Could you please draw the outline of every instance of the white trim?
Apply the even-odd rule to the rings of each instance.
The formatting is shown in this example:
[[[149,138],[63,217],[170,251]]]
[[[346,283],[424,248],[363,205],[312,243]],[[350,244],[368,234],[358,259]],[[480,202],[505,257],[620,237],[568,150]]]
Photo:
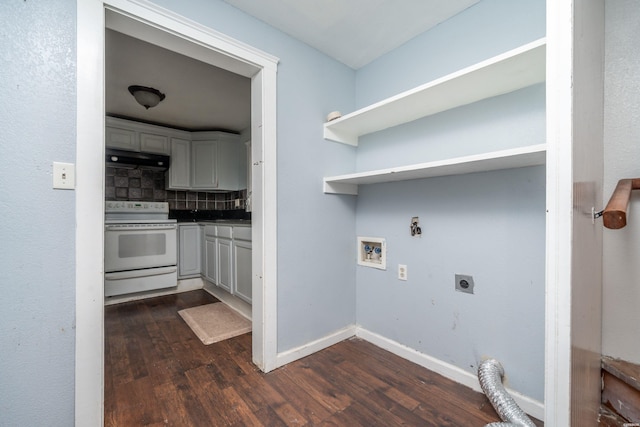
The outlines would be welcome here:
[[[322,350],[347,339],[353,337],[356,333],[356,325],[350,325],[333,333],[314,341],[308,343],[301,346],[278,354],[277,357],[277,367],[280,367]]]
[[[571,336],[572,298],[571,294],[573,182],[573,111],[572,104],[573,64],[574,0],[557,2],[547,1],[547,60],[546,111],[547,132],[546,203],[547,209],[546,232],[545,353],[545,424],[552,426],[571,426],[571,375],[572,371]]]
[[[75,424],[85,426],[103,425],[104,355],[103,236],[104,218],[104,44],[105,10],[109,10],[110,19],[121,18],[112,24],[134,30],[140,39],[161,37],[163,43],[172,43],[180,52],[188,48],[188,53],[206,62],[221,61],[215,65],[252,78],[252,120],[259,119],[260,135],[253,134],[255,145],[261,145],[255,153],[261,153],[262,157],[251,161],[263,164],[261,205],[254,200],[253,218],[259,217],[253,226],[254,252],[261,261],[261,270],[254,273],[254,294],[265,303],[259,317],[254,316],[254,331],[258,328],[263,342],[254,351],[254,359],[264,371],[276,366],[277,333],[276,244],[277,207],[276,166],[276,58],[146,1],[134,0],[85,0],[77,2],[77,115],[76,260],[76,347]]]
[[[367,330],[361,327],[356,327],[356,336],[390,352],[439,374],[456,382],[471,388],[476,391],[482,392],[477,376],[476,376],[453,365],[447,363],[392,340]],[[542,420],[544,416],[544,405],[543,403],[507,388],[507,390],[521,408],[525,412],[538,419]]]
[[[75,387],[75,425],[89,426],[103,425],[104,359],[104,289],[103,285],[104,193],[104,32],[104,11],[99,1],[77,1],[77,90],[76,193],[76,208],[75,265],[76,295],[75,308],[76,312]]]

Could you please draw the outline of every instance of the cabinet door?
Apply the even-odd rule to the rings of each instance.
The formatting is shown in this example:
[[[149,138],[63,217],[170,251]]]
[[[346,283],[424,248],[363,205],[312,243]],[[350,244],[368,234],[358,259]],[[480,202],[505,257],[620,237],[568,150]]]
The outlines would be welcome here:
[[[206,266],[205,277],[210,281],[216,285],[218,281],[217,276],[217,260],[218,262],[217,251],[216,238],[207,237],[205,242],[206,260]]]
[[[169,189],[190,189],[190,175],[191,153],[191,141],[175,138],[171,138],[171,152],[170,167],[166,175],[167,185],[165,186]]]
[[[140,151],[144,152],[170,155],[171,153],[169,141],[169,138],[166,136],[147,133],[140,133]]]
[[[135,131],[113,127],[106,127],[106,138],[105,143],[106,147],[139,152],[140,150],[140,145]]]
[[[242,299],[249,303],[252,301],[252,247],[251,242],[245,241],[233,241],[234,271],[235,294]]]
[[[223,140],[218,141],[217,164],[217,168],[218,188],[225,190],[238,190],[246,188],[246,151],[244,145],[236,139],[231,141]]]
[[[179,225],[179,252],[178,277],[181,278],[200,275],[200,227],[197,225]]]
[[[233,272],[232,265],[233,261],[232,254],[233,254],[231,240],[225,239],[217,238],[218,275],[217,285],[231,293],[234,294],[233,279]]]
[[[197,189],[218,189],[217,172],[217,166],[216,162],[218,145],[216,141],[192,141],[192,188]]]

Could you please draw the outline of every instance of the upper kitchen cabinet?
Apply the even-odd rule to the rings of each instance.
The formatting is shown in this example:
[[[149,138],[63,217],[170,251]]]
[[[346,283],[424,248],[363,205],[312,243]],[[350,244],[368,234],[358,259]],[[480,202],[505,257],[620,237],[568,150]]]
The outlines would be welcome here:
[[[166,188],[178,190],[187,190],[191,188],[191,141],[186,139],[176,138],[171,138],[170,147],[170,167],[165,175],[166,179]]]
[[[192,134],[191,151],[191,188],[197,189],[238,190],[246,188],[246,166],[245,147],[240,141],[237,135],[220,132],[198,132]]]
[[[174,129],[111,117],[106,117],[106,147],[131,151],[170,155],[170,137],[188,137],[188,132],[179,131]]]

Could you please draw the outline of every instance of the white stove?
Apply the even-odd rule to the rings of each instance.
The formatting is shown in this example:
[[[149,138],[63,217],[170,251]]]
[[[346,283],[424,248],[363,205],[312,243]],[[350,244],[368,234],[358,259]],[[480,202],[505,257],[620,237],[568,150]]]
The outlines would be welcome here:
[[[140,292],[177,286],[177,220],[168,218],[168,202],[107,201],[105,205],[105,297]]]

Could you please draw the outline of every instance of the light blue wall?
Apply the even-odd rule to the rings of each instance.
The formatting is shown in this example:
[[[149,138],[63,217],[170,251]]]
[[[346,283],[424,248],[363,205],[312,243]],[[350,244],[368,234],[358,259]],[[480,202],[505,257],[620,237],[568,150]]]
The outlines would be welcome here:
[[[322,125],[328,112],[335,110],[354,110],[355,72],[302,43],[220,1],[202,0],[185,2],[181,0],[155,0],[158,4],[280,58],[278,69],[277,105],[278,181],[278,351],[285,351],[325,336],[339,329],[355,323],[355,270],[354,259],[355,199],[348,197],[327,196],[322,193],[322,177],[353,169],[355,152],[353,148],[323,141]]]
[[[388,241],[387,271],[357,267],[357,321],[360,326],[475,375],[478,364],[485,357],[495,357],[504,364],[509,387],[540,401],[544,398],[545,186],[544,166],[377,185],[361,186],[357,202],[357,235],[383,237]],[[483,0],[478,4],[372,63],[357,72],[357,106],[363,106],[544,36],[545,28],[545,1]],[[357,156],[357,171],[416,163],[545,142],[545,86],[542,84],[449,111],[361,138]],[[475,295],[455,292],[455,273],[473,275],[476,284]],[[419,215],[423,233],[421,238],[410,237],[410,219]],[[398,263],[408,265],[408,282],[397,280]]]
[[[4,426],[70,426],[74,423],[75,279],[74,273],[75,211],[74,191],[52,190],[52,161],[75,162],[75,2],[67,0],[0,1],[0,126],[2,133],[0,140],[0,210],[2,217],[0,228],[0,279],[2,308],[0,315],[0,424]]]
[[[357,71],[356,94],[356,108],[360,108],[383,99],[463,68],[545,36],[545,0],[481,0],[480,2],[449,20],[420,35],[361,69]]]

